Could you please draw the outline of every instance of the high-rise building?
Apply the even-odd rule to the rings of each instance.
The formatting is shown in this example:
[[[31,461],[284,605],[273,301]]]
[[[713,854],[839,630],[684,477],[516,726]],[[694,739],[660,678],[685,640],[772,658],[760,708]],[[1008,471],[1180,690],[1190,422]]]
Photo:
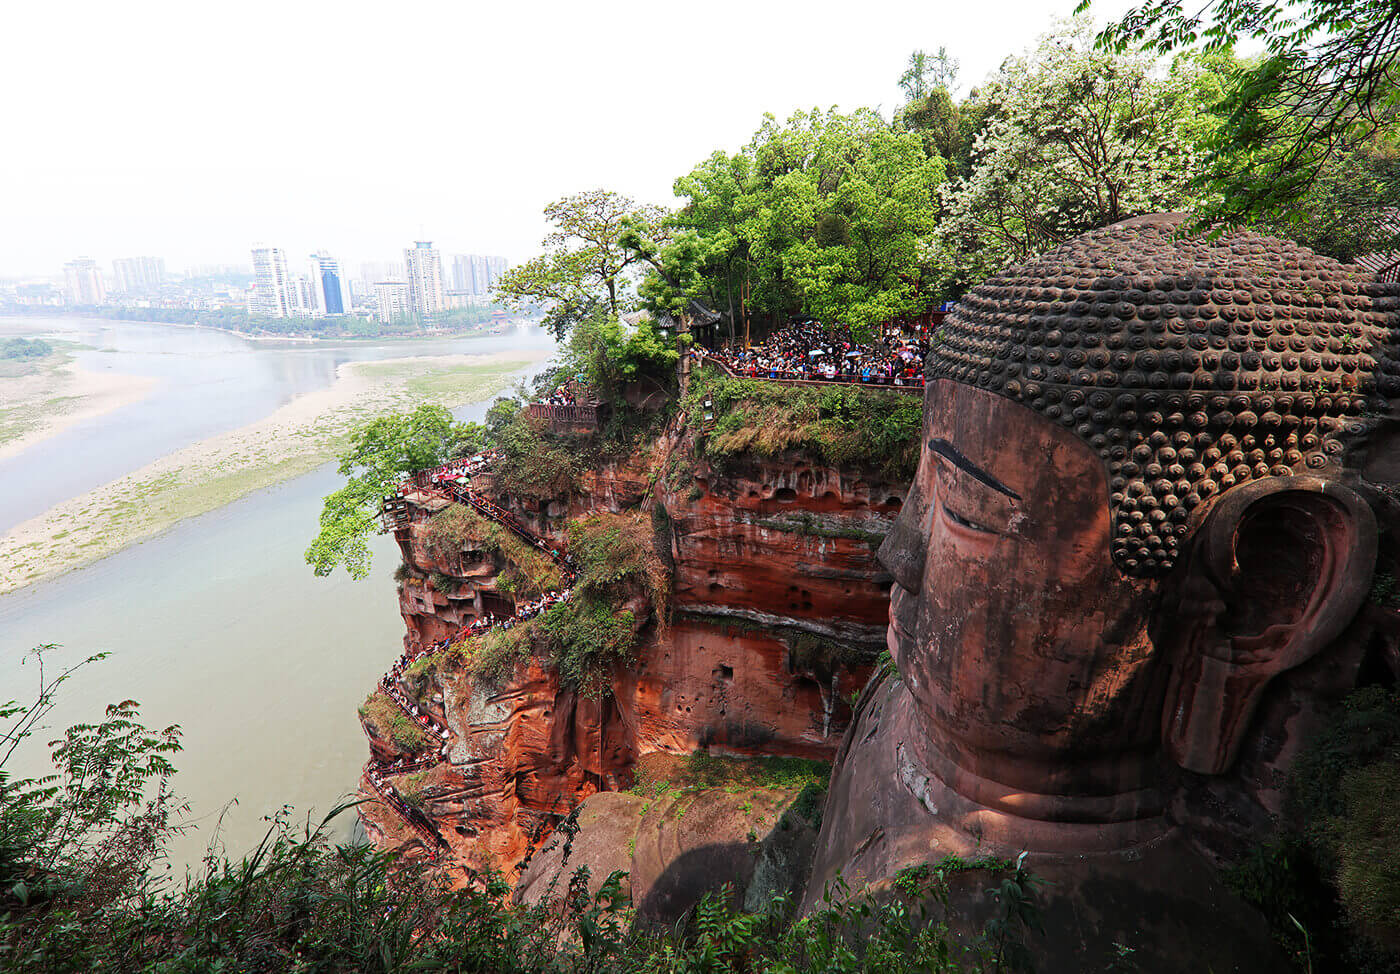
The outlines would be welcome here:
[[[377,308],[377,316],[379,320],[386,323],[410,317],[415,313],[413,308],[410,285],[400,281],[383,281],[373,283]]]
[[[430,241],[416,241],[413,248],[405,250],[405,262],[413,314],[421,318],[428,319],[435,317],[444,310],[441,262],[439,252],[433,248]]]
[[[453,257],[452,268],[452,290],[461,293],[480,296],[489,294],[493,286],[508,266],[505,257],[460,254]]]
[[[319,251],[311,256],[312,289],[315,314],[338,315],[348,313],[352,305],[348,281],[342,272],[339,262],[325,251]]]
[[[156,291],[166,278],[164,258],[145,256],[113,259],[113,268],[117,293],[127,294]]]
[[[64,265],[67,297],[71,303],[85,306],[102,304],[105,299],[105,290],[100,270],[94,259],[80,257]]]
[[[401,262],[373,261],[361,263],[360,268],[359,280],[363,283],[366,294],[373,294],[374,283],[385,281],[406,281],[406,275],[404,266]]]
[[[249,302],[249,313],[278,317],[289,317],[300,302],[296,301],[293,294],[294,288],[288,269],[285,253],[277,247],[256,247],[252,251],[254,283]]]

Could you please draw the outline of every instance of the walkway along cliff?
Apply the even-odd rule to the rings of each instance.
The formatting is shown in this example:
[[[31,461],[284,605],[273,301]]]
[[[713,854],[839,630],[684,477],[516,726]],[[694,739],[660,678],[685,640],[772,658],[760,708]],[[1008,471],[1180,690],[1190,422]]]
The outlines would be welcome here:
[[[575,489],[546,498],[504,491],[488,454],[420,473],[384,504],[383,524],[400,546],[399,599],[406,626],[402,656],[361,711],[372,754],[364,775],[362,819],[375,842],[438,859],[463,875],[494,868],[511,877],[584,797],[632,788],[639,760],[651,755],[713,754],[831,759],[850,720],[850,704],[883,649],[890,583],[874,556],[904,501],[906,479],[864,462],[835,462],[812,448],[716,449],[715,406],[695,390],[661,436],[624,457],[602,460],[583,472]],[[629,641],[631,651],[601,667],[588,686],[548,648],[566,614],[587,618],[587,605],[569,604],[575,585],[597,592],[598,567],[580,569],[575,546],[596,562],[600,544],[645,561],[646,569],[609,589],[608,620],[590,620],[604,639]],[[851,391],[847,394],[897,399],[917,411],[917,399],[894,392]]]

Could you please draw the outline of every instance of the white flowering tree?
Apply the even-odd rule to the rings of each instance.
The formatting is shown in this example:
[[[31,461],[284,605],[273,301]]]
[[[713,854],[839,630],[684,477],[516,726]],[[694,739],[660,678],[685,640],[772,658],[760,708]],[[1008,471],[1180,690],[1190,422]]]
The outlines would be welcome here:
[[[968,176],[945,189],[939,253],[928,257],[945,263],[953,253],[964,284],[972,284],[1007,265],[1045,251],[1073,235],[1143,213],[1187,208],[1195,202],[1189,182],[1200,166],[1195,145],[1206,125],[1204,69],[1198,61],[1183,61],[1168,72],[1156,66],[1151,58],[1095,50],[1092,24],[1081,18],[1044,37],[1032,53],[1006,60],[999,72],[973,96],[988,110],[988,121],[975,142]]]

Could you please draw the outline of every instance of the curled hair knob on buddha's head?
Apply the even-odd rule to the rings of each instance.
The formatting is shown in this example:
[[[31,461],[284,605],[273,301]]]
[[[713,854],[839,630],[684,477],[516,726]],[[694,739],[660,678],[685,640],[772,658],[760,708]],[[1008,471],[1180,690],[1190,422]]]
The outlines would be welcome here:
[[[1155,576],[1169,569],[1192,528],[1193,512],[1229,488],[1266,477],[1335,471],[1400,394],[1400,364],[1390,320],[1400,303],[1396,286],[1376,283],[1367,272],[1283,240],[1240,231],[1213,239],[1184,233],[1185,216],[1170,214],[1136,218],[1077,238],[1045,256],[990,279],[968,293],[945,322],[927,360],[927,379],[952,379],[1006,396],[1065,426],[1098,452],[1108,469],[1115,564],[1128,575]]]

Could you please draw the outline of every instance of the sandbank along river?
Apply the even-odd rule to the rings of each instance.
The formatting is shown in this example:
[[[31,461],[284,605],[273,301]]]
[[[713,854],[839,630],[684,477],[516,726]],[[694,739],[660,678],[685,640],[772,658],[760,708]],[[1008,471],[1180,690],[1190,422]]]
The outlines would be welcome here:
[[[185,750],[176,757],[175,791],[191,803],[190,830],[170,848],[176,869],[198,863],[222,815],[219,835],[229,854],[241,854],[257,843],[268,816],[291,804],[299,815],[324,813],[353,788],[367,753],[355,709],[402,647],[392,576],[398,558],[392,542],[378,538],[373,575],[363,582],[315,578],[301,556],[315,529],[321,497],[340,482],[330,466],[321,462],[310,472],[258,489],[177,523],[81,568],[0,595],[0,699],[28,698],[38,676],[25,651],[41,643],[62,643],[47,665],[70,664],[93,652],[110,651],[112,657],[85,669],[65,686],[45,732],[11,760],[13,772],[35,774],[48,768],[42,743],[73,722],[98,718],[106,703],[135,698],[149,726],[182,725]],[[211,331],[103,321],[11,319],[0,323],[0,334],[54,335],[107,351],[77,351],[80,366],[154,377],[155,383],[137,400],[75,423],[0,463],[0,532],[36,522],[51,508],[123,483],[150,466],[233,441],[219,462],[267,462],[242,441],[285,431],[322,414],[296,405],[330,396],[355,362],[383,362],[352,376],[351,398],[362,406],[400,401],[373,392],[389,380],[399,392],[448,398],[477,391],[477,399],[454,410],[462,418],[479,418],[503,383],[541,368],[554,343],[536,328],[488,338],[341,346],[267,346]],[[474,370],[470,383],[445,380],[464,364]],[[482,362],[513,371],[497,377]]]

